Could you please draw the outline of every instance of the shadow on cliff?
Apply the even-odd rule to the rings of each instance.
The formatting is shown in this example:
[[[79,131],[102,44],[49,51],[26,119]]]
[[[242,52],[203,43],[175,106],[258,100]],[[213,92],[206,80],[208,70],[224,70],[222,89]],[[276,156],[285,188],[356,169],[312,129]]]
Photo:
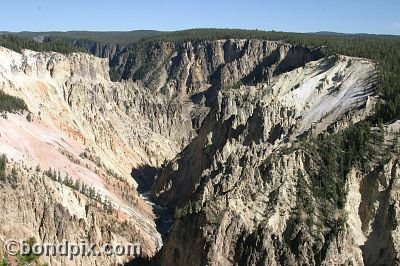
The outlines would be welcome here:
[[[151,194],[151,190],[154,182],[156,178],[160,171],[160,169],[147,165],[143,165],[137,168],[133,168],[131,174],[135,181],[137,182],[138,186],[137,190],[141,195],[144,200],[152,206],[154,214],[156,215],[155,221],[157,230],[163,238],[168,233],[174,221],[174,210],[165,206],[163,206],[154,199]]]
[[[159,171],[159,169],[149,165],[142,165],[140,166],[132,169],[131,174],[131,175],[138,185],[138,190],[139,192],[143,192],[150,191],[156,177]]]
[[[151,265],[155,265],[154,263],[152,264],[150,263],[150,259],[141,257],[137,257],[139,258],[134,258],[134,259],[124,264],[126,266],[136,266]]]

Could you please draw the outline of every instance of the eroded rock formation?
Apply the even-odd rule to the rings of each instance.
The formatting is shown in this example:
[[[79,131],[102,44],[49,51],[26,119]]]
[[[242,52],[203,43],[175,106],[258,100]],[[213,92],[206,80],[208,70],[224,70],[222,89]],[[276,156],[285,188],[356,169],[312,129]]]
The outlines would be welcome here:
[[[382,136],[383,140],[366,142],[369,156],[384,148],[380,156],[371,156],[362,164],[346,165],[345,175],[325,175],[326,156],[313,141],[340,132],[372,114],[376,100],[376,72],[374,63],[365,59],[340,56],[324,56],[321,50],[277,42],[253,40],[192,41],[180,44],[161,42],[135,49],[101,46],[94,49],[96,55],[110,58],[113,75],[125,80],[113,83],[109,76],[109,61],[84,54],[66,55],[25,51],[21,54],[0,47],[0,89],[7,93],[25,99],[34,121],[28,122],[25,114],[9,114],[7,119],[0,119],[0,147],[10,160],[9,174],[15,166],[19,185],[15,187],[11,179],[1,185],[5,227],[0,227],[1,236],[12,237],[15,230],[21,230],[43,241],[54,241],[62,237],[83,238],[100,243],[107,240],[140,241],[145,247],[145,255],[153,258],[150,263],[168,265],[194,265],[363,264],[391,264],[399,261],[399,182],[396,135],[400,128],[397,123],[371,131]],[[152,193],[159,203],[176,209],[176,219],[161,250],[157,253],[162,244],[151,209],[135,191],[138,183],[147,188],[152,187]],[[41,171],[34,171],[37,164],[42,169],[51,168],[95,188],[102,197],[112,202],[113,210],[107,213],[99,202],[58,182]],[[19,212],[5,211],[16,202],[9,195],[29,191],[17,204],[30,206]],[[116,263],[128,258],[107,258],[103,263]],[[82,263],[94,263],[95,259],[85,258]],[[61,217],[69,223],[54,224]],[[136,182],[130,177],[131,173],[136,177]]]

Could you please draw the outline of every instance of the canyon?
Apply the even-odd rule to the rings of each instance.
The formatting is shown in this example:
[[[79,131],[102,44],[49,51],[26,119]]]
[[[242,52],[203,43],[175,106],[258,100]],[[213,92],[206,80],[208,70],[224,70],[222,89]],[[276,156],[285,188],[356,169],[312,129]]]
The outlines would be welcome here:
[[[0,46],[0,90],[7,94],[23,99],[30,111],[4,114],[0,121],[0,153],[7,156],[7,179],[0,182],[0,240],[34,238],[41,242],[59,242],[63,239],[84,240],[100,245],[109,242],[138,242],[143,246],[143,262],[152,265],[328,265],[335,264],[358,265],[397,265],[400,261],[400,167],[398,159],[400,122],[396,121],[367,130],[372,137],[364,142],[365,152],[361,156],[363,163],[348,164],[343,178],[330,163],[341,158],[341,153],[329,152],[330,159],[320,151],[323,145],[336,146],[330,139],[361,123],[375,112],[377,101],[377,64],[369,59],[327,54],[322,46],[313,48],[277,41],[229,39],[215,41],[157,42],[136,50],[113,45],[81,44],[94,54],[23,51],[19,53]],[[63,257],[40,257],[40,262],[64,265],[103,265],[128,263],[133,257],[77,257],[71,261]],[[171,227],[160,231],[157,222],[160,209],[166,212],[160,218],[172,221]],[[0,247],[0,258],[6,256],[5,250]],[[71,178],[72,185],[64,184]]]

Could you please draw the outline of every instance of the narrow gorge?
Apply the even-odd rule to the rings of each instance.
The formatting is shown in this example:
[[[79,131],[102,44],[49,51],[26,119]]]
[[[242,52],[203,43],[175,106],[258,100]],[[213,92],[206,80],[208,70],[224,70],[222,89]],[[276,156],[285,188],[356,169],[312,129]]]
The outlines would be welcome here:
[[[40,257],[41,262],[62,265],[107,265],[111,264],[160,265],[400,265],[400,177],[399,146],[400,121],[393,121],[371,127],[365,123],[378,109],[378,63],[368,59],[328,53],[326,47],[311,47],[283,42],[252,39],[226,39],[213,41],[189,41],[178,43],[163,41],[129,47],[77,41],[73,44],[92,53],[62,53],[25,50],[19,53],[0,46],[0,91],[23,100],[28,110],[2,114],[0,121],[0,153],[7,156],[6,178],[0,181],[0,240],[34,238],[43,242],[58,242],[63,239],[86,240],[99,245],[106,242],[139,242],[142,246],[142,258],[120,257],[77,257],[72,261],[65,257]],[[0,246],[0,259],[6,251]]]

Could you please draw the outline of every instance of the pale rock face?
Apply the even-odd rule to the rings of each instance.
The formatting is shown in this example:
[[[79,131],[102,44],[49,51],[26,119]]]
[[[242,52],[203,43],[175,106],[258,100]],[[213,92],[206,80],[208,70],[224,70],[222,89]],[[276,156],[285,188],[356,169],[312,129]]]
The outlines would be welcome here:
[[[126,81],[110,82],[108,60],[80,53],[67,55],[26,51],[20,54],[0,47],[0,90],[23,99],[32,113],[33,121],[28,123],[25,114],[9,114],[7,119],[0,118],[0,150],[10,159],[9,174],[13,166],[18,169],[17,184],[12,179],[0,187],[0,205],[2,212],[0,234],[2,238],[34,236],[44,241],[54,241],[61,238],[86,239],[100,244],[106,241],[140,241],[144,246],[145,255],[154,256],[164,242],[156,229],[151,207],[136,192],[137,183],[131,177],[132,170],[159,169],[151,191],[161,204],[176,207],[191,206],[175,222],[161,250],[152,262],[167,265],[224,265],[337,264],[386,264],[399,258],[399,170],[396,153],[392,152],[381,168],[374,160],[367,171],[354,166],[346,178],[347,197],[342,211],[331,211],[329,206],[321,206],[318,196],[311,188],[321,159],[311,156],[296,143],[304,137],[340,131],[365,118],[374,111],[376,74],[374,63],[368,60],[342,56],[325,58],[320,51],[278,42],[251,40],[222,40],[213,42],[203,41],[180,44],[158,43],[146,49],[148,62],[125,51],[105,51],[106,57],[113,54]],[[93,187],[115,207],[113,213],[107,213],[100,204],[34,170],[37,165],[44,169],[53,168]],[[400,127],[396,122],[388,127],[385,142],[393,141]],[[95,265],[97,258],[84,258],[69,263]],[[96,264],[121,263],[128,258],[107,258]],[[54,258],[54,262],[67,263],[63,258]],[[311,205],[314,217],[307,212]]]
[[[141,94],[146,90],[133,82],[113,83],[109,81],[107,60],[93,57],[86,54],[74,54],[67,56],[54,53],[38,53],[27,50],[23,55],[1,48],[2,57],[11,57],[9,61],[2,61],[2,67],[7,70],[2,72],[1,89],[10,94],[23,98],[39,124],[51,127],[64,132],[72,139],[84,144],[90,150],[94,150],[97,155],[102,157],[107,167],[125,177],[129,176],[131,167],[142,164],[160,165],[165,159],[171,158],[177,151],[177,144],[173,143],[160,134],[169,135],[158,128],[164,123],[161,119],[169,120],[170,118],[158,117],[153,112],[161,111],[165,103],[165,98],[145,97]],[[148,121],[152,116],[161,121]],[[145,112],[149,119],[143,119]],[[117,134],[108,134],[113,131]]]
[[[313,187],[314,174],[321,162],[318,157],[311,157],[297,142],[306,135],[313,136],[323,133],[340,131],[352,124],[364,119],[374,111],[376,72],[374,64],[364,59],[339,56],[335,58],[324,58],[275,76],[254,86],[243,85],[237,88],[222,89],[218,94],[217,103],[205,119],[197,137],[162,171],[153,188],[153,193],[162,203],[181,208],[177,220],[155,263],[195,265],[227,265],[338,264],[366,265],[388,264],[398,261],[399,248],[396,237],[398,230],[394,218],[398,211],[395,201],[389,199],[396,189],[392,186],[399,177],[396,163],[385,159],[383,169],[377,168],[375,161],[371,161],[371,172],[354,167],[346,179],[347,194],[345,208],[339,211],[322,205]],[[312,215],[307,212],[307,208],[313,208]],[[199,250],[194,256],[193,250]]]
[[[362,59],[343,57],[327,59],[323,59],[306,64],[305,66],[272,78],[269,83],[262,83],[255,86],[243,86],[237,89],[227,89],[220,92],[218,105],[211,111],[205,121],[206,125],[199,131],[199,135],[173,162],[179,170],[173,170],[167,167],[156,183],[155,193],[163,202],[174,206],[179,205],[194,193],[201,176],[205,176],[210,173],[200,174],[204,170],[209,171],[216,170],[212,164],[213,160],[220,161],[224,166],[228,161],[229,157],[234,154],[238,157],[251,153],[260,160],[264,159],[288,141],[292,141],[304,134],[318,134],[329,129],[334,131],[345,127],[349,123],[355,123],[366,117],[373,110],[374,94],[373,84],[369,83],[375,74],[374,65],[369,61]],[[177,183],[167,190],[162,187],[165,178],[169,181],[172,176],[171,181]],[[203,169],[196,169],[196,162],[203,162]],[[185,154],[190,161],[185,161]]]
[[[133,82],[113,83],[109,80],[108,61],[85,54],[72,54],[67,56],[55,53],[37,53],[29,50],[21,54],[0,47],[0,89],[9,94],[23,99],[32,113],[33,121],[29,122],[26,118],[27,114],[8,114],[6,119],[0,119],[0,141],[1,153],[6,153],[11,165],[20,168],[22,163],[33,170],[39,165],[42,170],[55,169],[63,178],[67,175],[95,189],[102,198],[110,201],[118,218],[111,216],[103,221],[102,208],[95,208],[92,213],[98,220],[93,230],[98,230],[113,223],[120,226],[144,245],[144,255],[152,256],[162,243],[161,236],[157,231],[152,210],[137,194],[135,181],[130,176],[132,169],[144,165],[158,166],[165,160],[174,156],[181,144],[167,138],[161,134],[160,125],[166,123],[162,119],[168,120],[168,112],[163,113],[164,117],[158,117],[157,113],[162,111],[164,98],[144,97],[142,93],[145,89]],[[69,188],[60,188],[58,183],[45,176],[37,177],[39,183],[55,188],[50,194],[39,189],[34,193],[34,188],[27,178],[33,174],[28,171],[20,173],[23,187],[3,187],[2,202],[4,208],[17,210],[27,204],[31,205],[30,199],[20,202],[17,207],[9,194],[16,190],[23,194],[25,188],[32,190],[32,197],[40,195],[49,204],[42,206],[36,201],[23,213],[17,213],[17,217],[9,213],[3,216],[4,224],[13,228],[8,231],[7,237],[12,237],[12,233],[24,228],[26,233],[17,237],[27,238],[34,236],[39,240],[62,240],[62,237],[88,240],[87,232],[91,230],[86,209],[93,201],[80,200],[77,192],[68,192]],[[32,213],[40,208],[44,216],[54,208],[61,209],[61,215],[54,220],[73,219],[85,221],[86,225],[78,224],[64,225],[69,233],[63,234],[55,230],[53,222],[40,225],[42,218]],[[129,237],[123,237],[114,230],[110,230],[112,240],[132,241]],[[112,258],[121,262],[128,258]],[[151,121],[151,116],[156,116],[158,120]],[[85,262],[95,261],[94,257]],[[2,229],[0,234],[7,234]]]

